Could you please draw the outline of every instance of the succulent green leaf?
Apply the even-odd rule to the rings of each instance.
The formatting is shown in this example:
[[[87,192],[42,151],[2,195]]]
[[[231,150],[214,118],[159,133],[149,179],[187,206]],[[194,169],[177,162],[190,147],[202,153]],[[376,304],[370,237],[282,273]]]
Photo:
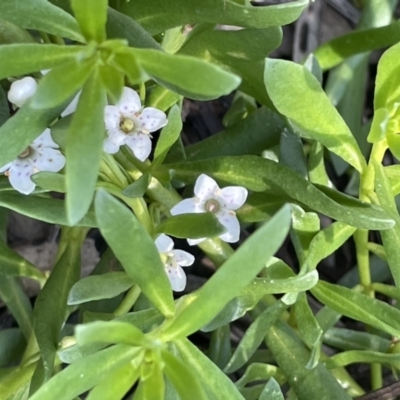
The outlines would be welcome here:
[[[360,172],[366,167],[366,163],[356,141],[348,127],[323,91],[318,81],[305,67],[289,61],[267,59],[264,74],[265,82],[268,93],[273,103],[280,113],[288,117],[297,131],[320,142],[331,151],[338,155]]]
[[[66,154],[67,161],[66,166],[66,186],[67,192],[66,203],[66,207],[68,219],[71,225],[75,224],[80,221],[87,212],[92,202],[96,184],[101,158],[104,133],[104,109],[106,102],[105,92],[100,83],[98,75],[94,73],[84,86],[79,101],[77,110],[74,114],[71,124],[68,131]]]
[[[33,2],[29,0],[2,0],[0,3],[0,14],[2,18],[23,28],[37,30],[67,38],[80,42],[84,41],[83,37],[80,32],[77,22],[72,16],[60,8],[45,0],[36,0]]]
[[[160,257],[153,240],[133,214],[123,205],[103,190],[99,190],[96,195],[95,204],[97,220],[101,231],[106,240],[132,280],[139,285],[145,295],[164,315],[169,316],[173,314],[174,306],[170,284]]]
[[[88,43],[93,40],[98,43],[102,43],[106,39],[105,28],[107,17],[107,12],[108,0],[71,0],[71,6],[82,33]]]

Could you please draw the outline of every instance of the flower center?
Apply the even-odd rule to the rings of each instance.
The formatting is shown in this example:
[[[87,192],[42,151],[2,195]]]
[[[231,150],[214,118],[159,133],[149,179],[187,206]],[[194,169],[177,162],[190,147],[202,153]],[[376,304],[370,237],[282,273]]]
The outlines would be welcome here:
[[[176,267],[176,262],[174,256],[172,252],[167,252],[169,253],[160,253],[160,256],[163,263],[165,267]]]
[[[129,118],[123,118],[120,123],[120,127],[122,131],[128,134],[129,133],[133,131],[135,127],[135,124],[133,120]]]
[[[204,206],[205,210],[209,212],[216,213],[220,210],[220,204],[217,200],[213,199],[208,199],[210,200],[207,200]]]
[[[32,154],[32,148],[28,146],[18,157],[20,159],[24,159],[28,157]]]

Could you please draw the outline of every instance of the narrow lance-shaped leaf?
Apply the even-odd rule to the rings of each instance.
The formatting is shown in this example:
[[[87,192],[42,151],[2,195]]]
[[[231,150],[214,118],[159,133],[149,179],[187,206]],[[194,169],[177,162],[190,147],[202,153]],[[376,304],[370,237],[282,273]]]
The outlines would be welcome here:
[[[249,238],[241,246],[218,270],[212,277],[195,295],[188,303],[185,308],[180,311],[173,322],[165,328],[163,335],[168,339],[186,336],[202,327],[207,323],[232,299],[258,274],[268,260],[278,249],[287,235],[290,223],[290,208],[286,206],[281,209],[271,220],[258,230]],[[243,265],[248,265],[247,269],[243,269]]]
[[[161,51],[146,49],[130,49],[129,51],[136,56],[145,71],[154,79],[162,85],[178,93],[190,98],[200,100],[210,100],[230,93],[239,86],[241,79],[240,77],[229,72],[214,64],[193,57],[177,55],[171,55]]]
[[[244,6],[231,0],[178,0],[167,4],[164,0],[155,0],[150,2],[146,0],[138,0],[121,4],[119,11],[132,17],[153,35],[174,27],[189,24],[204,22],[216,24],[224,24],[245,27],[264,28],[268,26],[277,26],[289,24],[297,19],[308,4],[310,0],[305,0],[293,1],[286,4],[282,4],[265,7],[255,8],[252,6]]]
[[[99,190],[96,196],[95,203],[97,220],[102,234],[132,280],[137,283],[145,295],[164,315],[169,316],[173,314],[174,306],[171,288],[168,278],[156,247],[153,240],[133,214],[123,205],[117,200],[103,190]]]
[[[386,231],[386,230],[380,232],[385,252],[386,258],[388,263],[394,280],[397,287],[400,287],[400,216],[399,216],[389,180],[382,165],[378,163],[374,163],[375,173],[375,188],[378,199],[381,206],[396,222],[396,225],[392,228]]]
[[[223,393],[226,398],[232,400],[243,400],[243,397],[229,377],[219,368],[200,350],[186,338],[182,338],[174,342],[174,346],[178,349],[183,361],[188,368],[195,372],[199,380],[202,384],[208,400],[221,400],[221,393]]]
[[[314,296],[321,302],[333,310],[353,319],[365,323],[390,334],[394,336],[400,336],[400,311],[392,306],[384,302],[339,285],[335,285],[320,281],[311,291]]]
[[[78,105],[77,110],[74,115],[68,132],[66,154],[67,161],[66,166],[66,185],[67,191],[66,206],[68,219],[71,224],[75,224],[80,221],[87,212],[92,202],[96,184],[101,157],[104,132],[104,109],[106,102],[105,92],[100,83],[98,75],[94,73],[83,88]]]
[[[23,28],[36,30],[68,38],[82,43],[84,39],[80,32],[77,22],[72,16],[60,8],[55,6],[46,0],[37,0],[33,1],[27,0],[2,0],[0,3],[0,14],[2,18],[11,22]]]
[[[30,398],[30,400],[72,400],[101,382],[111,373],[119,368],[123,365],[131,362],[140,351],[140,349],[125,345],[116,345],[95,353],[75,362],[55,375],[34,394]]]
[[[105,31],[105,26],[107,18],[107,10],[108,0],[72,0],[71,4],[75,17],[79,24],[82,33],[87,41],[93,40],[99,43],[103,42],[106,38]]]
[[[305,67],[289,61],[266,59],[264,78],[267,90],[275,107],[284,115],[288,117],[298,131],[320,142],[331,151],[338,155],[360,172],[365,168],[366,163],[356,141],[348,127],[323,91],[318,81]]]
[[[85,231],[80,228],[70,228],[72,229],[67,235],[74,241],[72,245],[68,244],[64,252],[59,260],[56,264],[50,276],[35,302],[33,326],[41,354],[44,371],[44,380],[46,381],[51,377],[61,328],[65,320],[67,308],[67,296],[73,284],[79,279],[80,271],[80,245],[83,240]]]
[[[31,101],[31,107],[39,109],[55,107],[72,98],[84,84],[89,76],[94,66],[95,59],[80,61],[76,60],[66,63],[51,70],[41,79],[36,92]]]
[[[18,76],[53,68],[58,65],[71,61],[80,53],[83,51],[83,47],[74,45],[68,46],[63,46],[51,44],[23,43],[19,43],[0,46],[0,57],[2,61],[0,64],[0,79],[14,76]]]

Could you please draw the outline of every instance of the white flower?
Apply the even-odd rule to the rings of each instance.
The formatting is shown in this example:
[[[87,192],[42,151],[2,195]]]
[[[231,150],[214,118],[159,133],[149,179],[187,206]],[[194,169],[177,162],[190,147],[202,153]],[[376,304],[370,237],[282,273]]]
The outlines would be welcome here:
[[[8,176],[10,183],[14,189],[24,194],[30,194],[35,188],[35,184],[31,179],[31,175],[41,171],[58,172],[65,166],[65,158],[58,149],[58,145],[51,139],[50,129],[46,129],[32,144],[19,155],[17,159],[0,168],[0,173],[4,172]]]
[[[26,103],[35,93],[37,88],[37,84],[36,80],[29,76],[15,81],[11,84],[10,89],[7,96],[9,101],[13,104],[18,107],[22,107],[22,105]]]
[[[166,272],[171,284],[172,289],[177,292],[183,291],[186,285],[186,281],[187,281],[185,273],[181,267],[186,267],[192,265],[194,262],[194,256],[187,252],[180,250],[174,250],[174,243],[171,238],[163,234],[161,234],[156,238],[155,243],[165,267]]]
[[[228,231],[219,236],[224,241],[231,243],[238,242],[240,234],[240,225],[235,212],[238,209],[245,203],[248,193],[244,187],[236,186],[231,186],[220,189],[215,180],[205,174],[201,174],[197,180],[194,189],[194,193],[196,197],[183,200],[171,209],[171,214],[174,215],[190,213],[197,213],[210,212],[214,213],[218,220]],[[207,238],[201,238],[199,239],[187,239],[190,245],[199,244]]]
[[[152,145],[150,133],[158,130],[166,125],[168,121],[164,112],[155,108],[150,107],[142,109],[140,98],[136,91],[125,86],[120,99],[115,106],[105,106],[105,124],[108,136],[105,140],[103,146],[104,151],[111,154],[117,153],[120,146],[126,144],[140,161],[146,160],[150,153]]]

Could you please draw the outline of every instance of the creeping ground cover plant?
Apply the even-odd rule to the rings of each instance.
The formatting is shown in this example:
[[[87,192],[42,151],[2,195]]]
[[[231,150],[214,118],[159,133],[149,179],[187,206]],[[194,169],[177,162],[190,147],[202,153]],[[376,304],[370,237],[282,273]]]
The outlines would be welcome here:
[[[281,47],[284,26],[295,23],[313,4],[306,0],[274,2],[238,0],[0,0],[0,300],[0,400],[122,400],[283,399],[320,400],[362,398],[368,392],[377,390],[370,399],[396,392],[400,365],[400,218],[398,209],[400,188],[400,28],[396,17],[397,0],[357,0],[359,15],[356,29],[324,43],[297,63],[271,55]],[[50,271],[43,271],[10,247],[9,221],[16,213],[59,227],[55,260]],[[219,132],[197,141],[186,129],[188,110],[223,98],[226,105]],[[94,268],[82,275],[81,250],[88,235],[96,236],[99,260]],[[377,72],[371,75],[371,96],[366,95],[369,60],[372,51],[377,61]],[[37,283],[34,294],[24,288],[27,282]]]

